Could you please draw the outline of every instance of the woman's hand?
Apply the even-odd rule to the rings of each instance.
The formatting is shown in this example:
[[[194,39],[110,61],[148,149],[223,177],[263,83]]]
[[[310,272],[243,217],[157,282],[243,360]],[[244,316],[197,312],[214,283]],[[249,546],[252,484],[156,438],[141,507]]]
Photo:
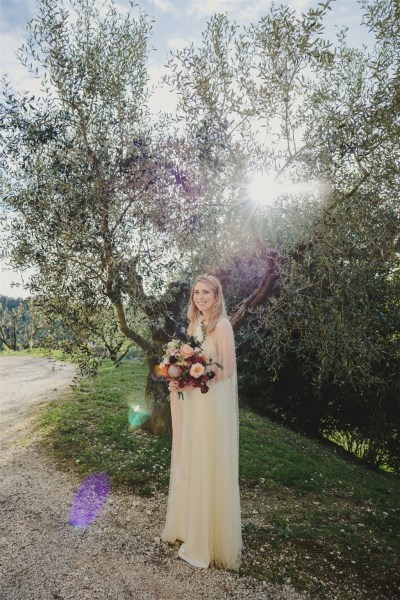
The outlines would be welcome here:
[[[174,380],[173,380],[169,382],[168,387],[168,388],[170,392],[175,391],[181,391],[178,385],[178,382]]]
[[[191,386],[187,386],[187,385],[182,388],[180,388],[177,381],[175,380],[171,380],[168,385],[168,388],[170,392],[174,391],[183,392],[187,391],[190,389],[192,389]]]

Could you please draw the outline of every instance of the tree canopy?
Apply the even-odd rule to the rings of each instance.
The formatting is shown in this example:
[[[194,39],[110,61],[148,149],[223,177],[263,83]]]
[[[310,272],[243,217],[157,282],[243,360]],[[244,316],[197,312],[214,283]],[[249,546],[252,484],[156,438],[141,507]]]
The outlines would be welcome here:
[[[399,409],[395,399],[399,389],[399,151],[399,9],[395,1],[363,0],[364,22],[377,40],[372,50],[350,48],[344,29],[333,43],[324,36],[323,17],[335,4],[329,0],[299,16],[287,6],[272,5],[263,18],[242,30],[225,15],[215,14],[206,26],[201,44],[189,46],[171,56],[166,81],[178,96],[177,115],[150,115],[147,63],[152,22],[136,5],[124,16],[110,0],[102,13],[94,0],[40,0],[38,17],[29,24],[27,41],[21,50],[21,60],[43,80],[43,95],[38,98],[15,94],[8,80],[3,83],[3,206],[10,214],[7,250],[16,268],[36,268],[29,288],[49,320],[63,319],[69,338],[85,346],[85,332],[102,320],[109,323],[112,308],[121,333],[145,351],[151,369],[161,345],[183,317],[189,279],[198,271],[215,271],[226,286],[234,326],[238,329],[239,350],[244,347],[243,378],[256,387],[253,371],[266,373],[271,383],[296,372],[305,393],[291,405],[292,417],[313,435],[323,427],[362,427],[363,433],[383,445],[398,438]],[[259,176],[263,204],[251,198],[247,186]]]

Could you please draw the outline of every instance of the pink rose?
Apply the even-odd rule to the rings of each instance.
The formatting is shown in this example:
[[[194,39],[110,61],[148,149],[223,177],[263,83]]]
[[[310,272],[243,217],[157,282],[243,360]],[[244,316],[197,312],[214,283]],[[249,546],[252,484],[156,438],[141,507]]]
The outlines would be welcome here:
[[[196,364],[193,364],[190,370],[190,375],[196,378],[198,378],[205,373],[205,369],[203,365],[199,363],[194,363]]]
[[[182,356],[186,358],[192,356],[193,356],[194,352],[193,348],[189,345],[187,344],[183,344],[180,348],[180,350],[179,351]]]
[[[168,376],[170,376],[172,378],[177,378],[181,375],[182,369],[181,367],[175,364],[172,364],[168,369]]]

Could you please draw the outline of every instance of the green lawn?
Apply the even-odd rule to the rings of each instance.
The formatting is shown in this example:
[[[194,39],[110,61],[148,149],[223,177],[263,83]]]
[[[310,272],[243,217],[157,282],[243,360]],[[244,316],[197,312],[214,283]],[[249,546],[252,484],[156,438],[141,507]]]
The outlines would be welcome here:
[[[340,451],[308,439],[253,413],[242,406],[240,413],[240,473],[244,551],[240,575],[251,575],[266,581],[289,583],[301,591],[309,591],[314,599],[364,600],[395,599],[400,581],[394,577],[400,569],[400,479],[394,475],[375,472],[342,455]],[[76,469],[83,476],[97,470],[107,471],[111,475],[113,486],[120,486],[146,497],[156,489],[168,492],[171,441],[169,437],[154,437],[143,430],[129,431],[128,404],[141,404],[144,397],[145,366],[129,361],[117,369],[110,364],[104,365],[95,379],[87,379],[65,398],[48,406],[40,421],[45,441],[62,467]]]
[[[19,350],[17,352],[4,348],[0,351],[0,355],[11,356],[30,356],[43,357],[61,360],[66,361],[72,361],[72,356],[60,350],[53,349],[36,348],[31,349]]]

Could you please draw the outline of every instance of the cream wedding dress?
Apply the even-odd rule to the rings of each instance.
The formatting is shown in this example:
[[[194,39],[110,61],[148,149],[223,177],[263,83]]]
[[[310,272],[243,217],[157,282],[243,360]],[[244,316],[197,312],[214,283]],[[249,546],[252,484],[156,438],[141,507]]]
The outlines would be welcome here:
[[[218,373],[209,383],[209,391],[204,394],[195,388],[183,393],[177,404],[180,429],[179,462],[177,466],[175,443],[173,444],[167,516],[162,541],[173,543],[177,540],[183,541],[178,552],[179,557],[196,567],[206,568],[212,563],[237,571],[240,565],[242,544],[238,466],[239,432],[236,359],[232,326],[227,318],[221,316],[213,332],[207,335],[203,343],[206,356],[222,364],[223,368],[210,367]],[[202,340],[200,321],[194,334],[197,339]]]

